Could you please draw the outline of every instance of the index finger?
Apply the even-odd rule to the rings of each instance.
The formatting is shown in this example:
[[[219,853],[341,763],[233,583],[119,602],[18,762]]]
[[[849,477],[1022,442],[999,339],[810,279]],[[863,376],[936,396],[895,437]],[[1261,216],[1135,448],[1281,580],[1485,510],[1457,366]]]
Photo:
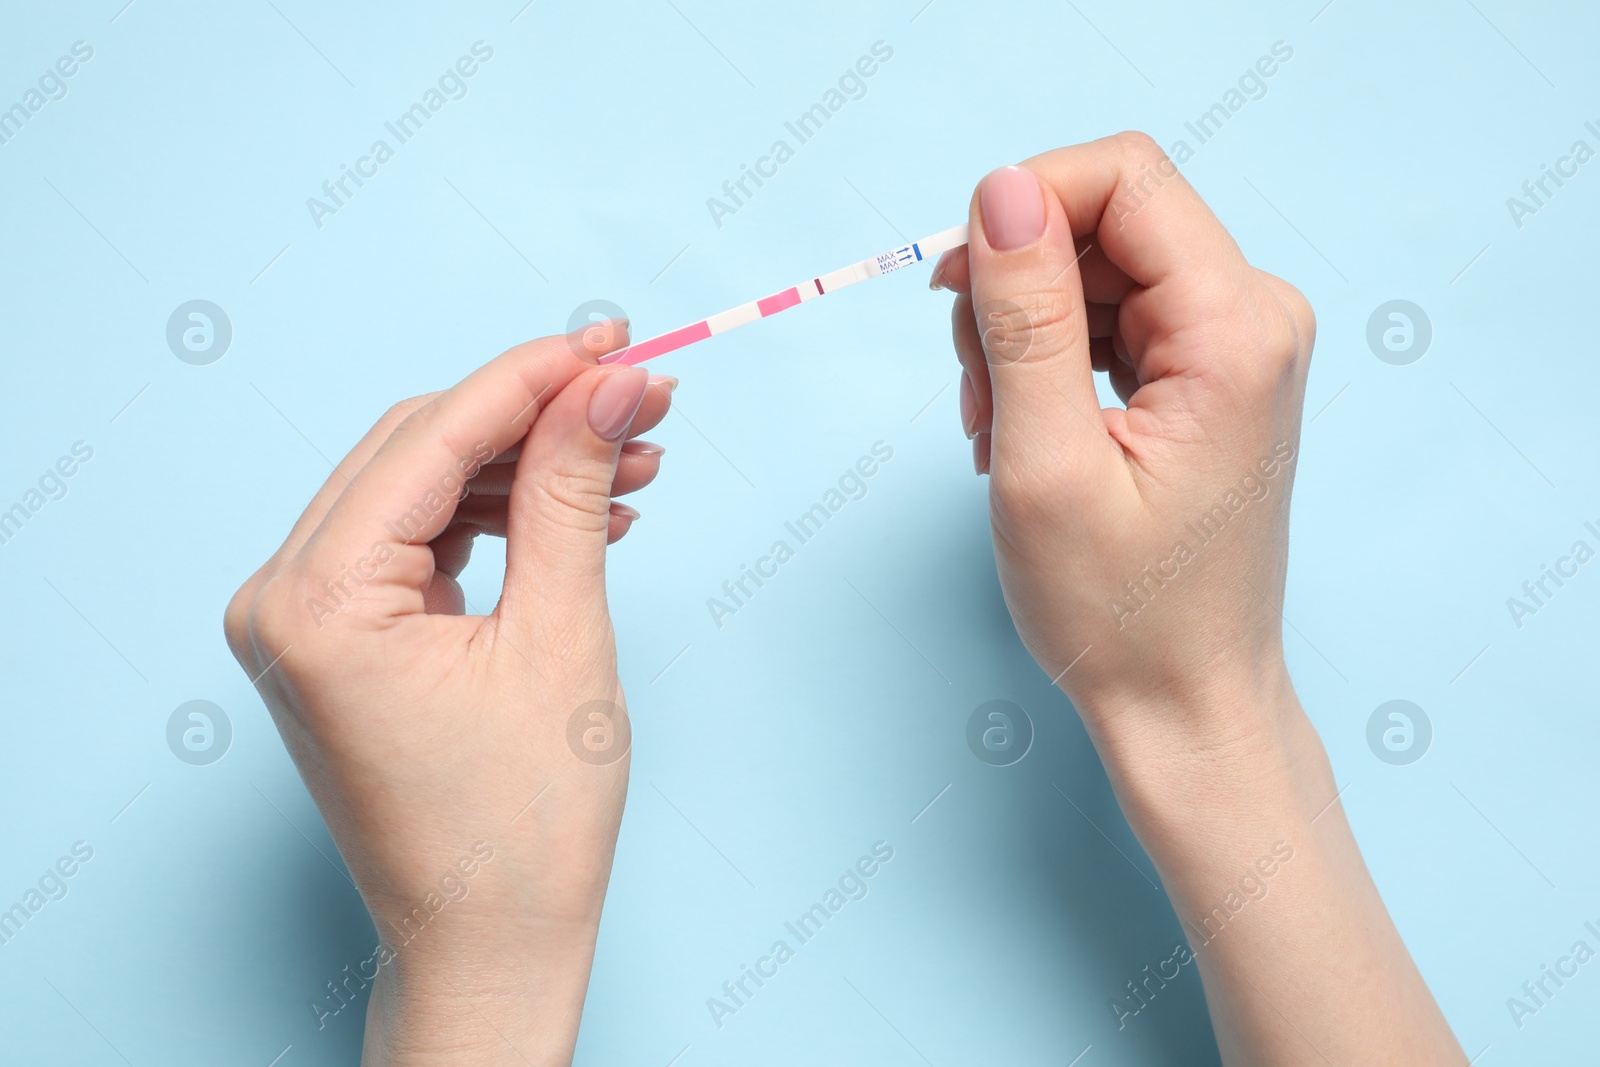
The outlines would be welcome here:
[[[1154,288],[1170,278],[1214,271],[1220,262],[1245,266],[1244,258],[1233,238],[1163,150],[1145,133],[1127,132],[1045,153],[1023,162],[1060,197],[1076,239],[1093,234],[1111,262],[1141,287]]]
[[[1087,299],[1104,303],[1120,299],[1130,284],[1149,289],[1175,278],[1198,278],[1225,262],[1243,270],[1246,264],[1238,245],[1164,151],[1145,133],[1127,132],[1089,142],[1057,149],[1029,158],[1022,163],[1056,194],[1065,211],[1080,252],[1080,270]],[[971,292],[970,260],[963,248],[946,253],[935,267],[934,279],[943,287],[959,293]]]
[[[484,365],[413,413],[398,425],[335,502],[303,550],[317,571],[372,557],[377,548],[425,544],[448,525],[467,482],[485,464],[522,441],[545,404],[582,371],[594,365],[593,358],[582,358],[568,336],[554,336],[519,344]],[[627,343],[625,335],[612,344]]]

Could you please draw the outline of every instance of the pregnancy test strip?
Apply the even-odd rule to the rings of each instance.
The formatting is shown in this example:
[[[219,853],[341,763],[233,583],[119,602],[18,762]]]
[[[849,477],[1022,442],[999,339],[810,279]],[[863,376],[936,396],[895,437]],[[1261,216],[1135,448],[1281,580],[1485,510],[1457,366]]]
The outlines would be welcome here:
[[[637,364],[756,320],[773,315],[804,302],[859,282],[898,270],[967,243],[969,226],[963,224],[829,273],[821,275],[775,294],[747,303],[601,357],[599,363]]]

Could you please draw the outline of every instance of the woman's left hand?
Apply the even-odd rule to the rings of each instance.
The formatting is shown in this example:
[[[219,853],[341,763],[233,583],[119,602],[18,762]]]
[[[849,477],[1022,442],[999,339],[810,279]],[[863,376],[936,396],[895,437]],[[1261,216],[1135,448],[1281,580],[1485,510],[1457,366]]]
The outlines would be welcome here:
[[[605,553],[638,514],[611,499],[649,484],[659,470],[660,448],[630,439],[664,418],[675,382],[632,367],[594,365],[595,356],[627,342],[623,323],[604,345],[585,347],[594,335],[546,338],[511,348],[448,391],[395,406],[339,465],[279,550],[234,596],[224,619],[230,648],[260,690],[372,916],[382,943],[335,978],[317,1015],[323,1024],[372,981],[363,1063],[391,1064],[569,1063],[626,791],[629,732],[605,590]],[[507,537],[506,573],[500,601],[485,615],[466,603],[456,578],[482,532]]]

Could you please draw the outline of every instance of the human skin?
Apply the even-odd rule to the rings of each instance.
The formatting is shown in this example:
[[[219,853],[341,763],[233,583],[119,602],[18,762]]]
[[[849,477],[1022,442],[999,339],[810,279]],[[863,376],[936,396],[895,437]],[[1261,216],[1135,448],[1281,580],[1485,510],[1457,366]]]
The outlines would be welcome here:
[[[627,343],[621,325],[521,344],[482,367],[452,390],[397,404],[338,466],[279,549],[235,594],[224,616],[229,645],[263,697],[345,860],[383,942],[367,1012],[363,1064],[561,1064],[570,1063],[626,789],[628,757],[586,762],[569,741],[569,724],[599,702],[614,727],[627,719],[603,583],[606,545],[624,535],[638,513],[611,498],[643,487],[658,473],[661,448],[631,438],[664,418],[675,382],[634,367],[596,367],[595,356]],[[502,598],[487,615],[469,614],[457,582],[475,536],[486,533],[508,538]]]
[[[1314,322],[1304,299],[1289,284],[1251,268],[1218,222],[1147,137],[1125,135],[1048,154],[986,177],[971,203],[971,245],[940,260],[934,281],[955,292],[955,347],[963,367],[961,405],[978,472],[988,474],[996,563],[1020,637],[1081,713],[1131,825],[1155,863],[1195,951],[1222,1052],[1228,1064],[1466,1062],[1386,913],[1345,821],[1324,751],[1298,702],[1284,665],[1281,635],[1289,494]],[[625,328],[520,344],[446,392],[397,404],[344,459],[276,553],[235,594],[224,619],[230,647],[262,694],[385,942],[367,1013],[363,1062],[370,1065],[566,1064],[571,1060],[627,783],[628,754],[586,759],[571,727],[598,705],[615,727],[627,721],[603,579],[606,549],[638,515],[611,500],[655,478],[661,450],[630,439],[664,418],[674,382],[594,360],[626,343]],[[481,533],[508,539],[503,595],[486,615],[466,603],[455,580]],[[1242,485],[1244,502],[1202,546],[1187,529]],[[1267,889],[1219,928],[1215,910],[1253,873]],[[1105,371],[1127,407],[1100,409],[1092,371]],[[1196,550],[1174,565],[1174,542],[1188,536]]]
[[[1227,232],[1153,141],[1131,133],[1051,152],[986,176],[970,203],[970,245],[943,256],[930,284],[955,291],[953,342],[962,367],[961,410],[979,474],[988,474],[993,543],[1005,598],[1025,647],[1078,708],[1130,825],[1156,865],[1197,961],[1223,1060],[1233,1067],[1326,1063],[1465,1064],[1464,1056],[1385,910],[1348,825],[1324,748],[1299,702],[1285,666],[1282,638],[1290,492],[1315,323],[1308,301],[1289,283],[1251,267]],[[1101,408],[1091,371],[1105,371],[1124,406]]]

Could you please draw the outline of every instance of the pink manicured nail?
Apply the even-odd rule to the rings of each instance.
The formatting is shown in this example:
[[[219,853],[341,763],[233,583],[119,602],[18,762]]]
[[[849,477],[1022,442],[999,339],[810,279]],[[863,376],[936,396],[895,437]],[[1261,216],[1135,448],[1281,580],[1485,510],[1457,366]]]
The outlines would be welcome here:
[[[615,440],[623,434],[640,407],[649,378],[648,371],[637,367],[624,367],[609,372],[595,389],[588,407],[587,418],[593,432],[605,441]]]
[[[938,290],[944,288],[945,272],[950,264],[961,249],[949,249],[940,256],[935,265],[929,283],[930,290]]]
[[[988,473],[990,465],[991,441],[991,432],[979,432],[973,440],[973,454],[975,471],[979,476]]]
[[[618,517],[623,518],[631,522],[640,518],[641,513],[629,505],[619,502],[613,501],[610,506],[610,513]]]
[[[966,437],[970,440],[976,436],[977,402],[974,386],[968,373],[964,370],[961,377],[959,393],[959,404],[961,421]]]
[[[674,392],[680,380],[675,376],[663,375],[651,375],[649,379],[648,384],[652,386],[665,385],[669,393]]]
[[[621,446],[621,451],[626,454],[642,456],[658,456],[664,454],[664,446],[644,440],[635,439],[626,442]]]
[[[991,172],[980,184],[980,204],[985,234],[991,247],[1001,251],[1018,249],[1031,244],[1042,236],[1045,226],[1045,207],[1040,186],[1036,177],[1025,168],[1010,166]]]

